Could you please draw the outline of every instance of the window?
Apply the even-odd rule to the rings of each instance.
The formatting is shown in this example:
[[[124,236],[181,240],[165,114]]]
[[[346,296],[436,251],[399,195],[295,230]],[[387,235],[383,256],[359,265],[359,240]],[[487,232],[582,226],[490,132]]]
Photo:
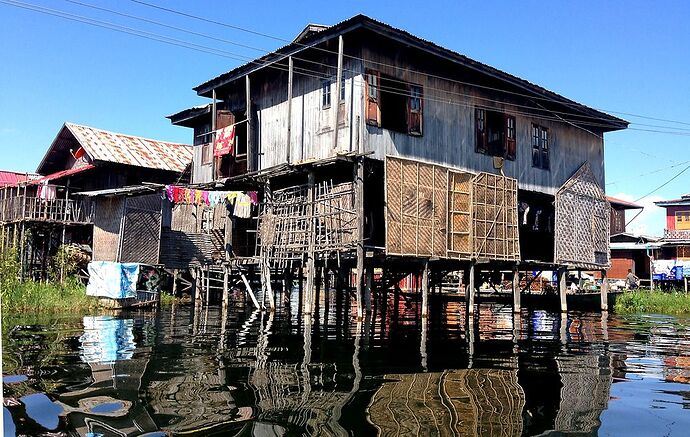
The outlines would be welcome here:
[[[675,228],[678,230],[690,230],[690,211],[676,211],[675,214]]]
[[[213,147],[212,143],[206,143],[201,146],[202,148],[202,161],[202,165],[207,165],[212,163],[213,157]]]
[[[422,135],[423,109],[423,90],[422,86],[405,82],[389,76],[382,75],[376,71],[366,71],[366,122],[371,125],[411,135]]]
[[[549,147],[548,129],[542,126],[532,124],[532,161],[533,167],[549,170],[550,166],[549,153]]]
[[[331,81],[329,80],[324,80],[322,83],[322,97],[321,108],[324,109],[330,108],[331,104]]]
[[[516,123],[514,117],[500,112],[479,108],[475,108],[475,116],[476,152],[493,156],[502,157],[509,160],[515,160],[516,152]]]

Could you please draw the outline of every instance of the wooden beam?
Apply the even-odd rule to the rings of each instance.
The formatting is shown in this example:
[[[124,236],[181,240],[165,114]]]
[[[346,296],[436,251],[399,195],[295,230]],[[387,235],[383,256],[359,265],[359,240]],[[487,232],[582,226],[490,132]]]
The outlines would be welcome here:
[[[514,267],[513,270],[512,288],[513,296],[513,313],[520,313],[521,309],[521,290],[519,286],[519,269],[516,267]]]
[[[254,293],[251,288],[250,284],[244,272],[240,272],[240,275],[242,279],[245,286],[246,290],[250,297],[256,309],[261,309],[261,307]]]
[[[602,278],[602,283],[600,292],[601,294],[601,311],[608,311],[608,295],[609,285],[607,275],[607,270],[601,270]]]
[[[567,312],[567,285],[566,281],[567,277],[567,268],[561,266],[558,271],[558,284],[560,300],[560,306],[561,312]]]
[[[315,261],[315,240],[316,226],[315,207],[314,203],[315,197],[315,192],[314,188],[315,182],[315,176],[313,170],[310,170],[308,174],[307,199],[308,204],[306,210],[309,221],[309,241],[307,254],[306,273],[306,286],[304,304],[304,314],[311,314],[313,310],[314,300]]]
[[[364,191],[363,181],[364,173],[363,163],[360,157],[356,162],[354,170],[355,190],[355,209],[357,217],[358,240],[356,250],[356,272],[357,276],[356,293],[357,315],[357,320],[361,321],[363,316],[362,299],[363,272],[364,270],[364,249],[363,245],[364,223],[364,203],[363,199]]]
[[[253,135],[254,125],[252,109],[250,76],[246,74],[245,79],[246,103],[247,135],[247,171],[251,172],[256,170],[255,165],[255,159],[254,140]]]
[[[338,151],[338,130],[339,116],[338,118],[340,103],[341,87],[343,63],[343,38],[341,34],[338,39],[339,43],[337,63],[336,85],[335,88],[336,94],[334,99],[332,95],[333,104],[331,109],[333,112],[333,150]]]
[[[286,161],[288,164],[291,163],[291,141],[292,111],[293,89],[293,59],[291,55],[288,59],[288,84],[287,107],[287,125],[286,148]]]
[[[421,316],[425,319],[428,315],[428,305],[429,283],[429,261],[425,259],[422,272],[422,299]]]

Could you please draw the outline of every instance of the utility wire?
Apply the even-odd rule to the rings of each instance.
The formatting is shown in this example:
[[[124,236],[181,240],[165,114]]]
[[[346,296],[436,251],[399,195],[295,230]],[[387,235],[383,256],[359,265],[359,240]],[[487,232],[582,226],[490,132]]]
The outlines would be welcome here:
[[[690,163],[690,159],[686,161],[680,162],[672,165],[656,169],[652,171],[629,177],[621,179],[611,182],[607,182],[606,185],[614,185],[627,180],[635,179],[658,173],[662,171],[677,167],[686,164]]]
[[[307,45],[246,28],[187,13],[140,0],[130,0],[131,2],[185,17],[233,29],[282,42],[308,48],[308,47],[332,54],[338,55],[338,52],[324,48],[311,45]],[[530,95],[484,85],[456,80],[451,78],[425,73],[422,74],[432,78],[453,82],[459,84],[472,86],[533,99],[545,100],[556,103],[567,105],[578,104],[564,97],[560,99]],[[686,122],[619,111],[591,108],[598,111],[612,113],[670,123],[680,124],[690,126],[690,122]],[[344,57],[399,70],[416,73],[420,72],[397,65],[389,64],[351,55],[343,54]],[[555,93],[545,90],[550,93]],[[336,67],[328,66],[332,68]]]
[[[689,169],[690,169],[690,165],[688,165],[678,173],[656,188],[643,196],[633,201],[635,203],[647,197],[667,185],[674,180],[680,176]]]
[[[119,25],[36,5],[10,0],[0,0],[1,3],[70,20],[129,34],[136,36],[206,53],[242,61],[250,59],[243,55],[185,41],[150,32]],[[550,117],[537,115],[528,112],[510,111],[508,113],[523,115],[537,119],[553,121],[564,121],[572,123],[583,123],[583,120],[566,120],[561,117]],[[332,77],[321,72],[302,68],[296,68],[296,73],[324,80]],[[449,99],[432,98],[427,94],[424,99],[458,106],[475,107],[472,103],[454,102]],[[250,60],[249,62],[286,72],[288,67],[283,64],[273,63],[266,65],[260,61]],[[379,85],[379,89],[387,93],[409,96],[409,92],[401,92],[399,88],[386,87]],[[690,135],[690,133],[645,129],[627,128],[633,130],[681,135]],[[590,126],[608,127],[608,124],[586,123]],[[502,104],[505,102],[489,99],[484,99],[488,101]],[[362,87],[364,83],[357,83],[352,85]],[[449,93],[445,90],[441,90],[445,94]],[[533,110],[539,109],[528,107]],[[329,65],[328,68],[335,68]]]

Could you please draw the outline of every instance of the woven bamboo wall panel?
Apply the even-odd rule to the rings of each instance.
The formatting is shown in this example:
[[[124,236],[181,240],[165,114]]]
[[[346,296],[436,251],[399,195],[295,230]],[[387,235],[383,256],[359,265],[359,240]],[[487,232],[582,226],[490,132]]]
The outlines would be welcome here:
[[[149,264],[159,264],[161,222],[161,199],[159,194],[153,194],[127,198],[125,205],[125,212],[121,239],[120,262],[135,262]]]
[[[124,199],[116,197],[106,197],[97,199],[94,222],[93,241],[93,261],[117,261],[121,221],[124,203]]]
[[[510,178],[488,173],[479,173],[472,181],[471,203],[472,207],[472,234],[473,258],[480,259],[516,261],[520,258],[517,212],[517,180]]]
[[[470,259],[472,252],[472,242],[471,237],[472,233],[471,218],[471,182],[474,177],[473,174],[463,172],[449,171],[448,178],[449,231],[448,236],[448,254],[450,258],[466,259]]]
[[[388,254],[426,257],[430,256],[447,257],[447,229],[448,169],[440,166],[392,157],[386,157],[386,249]]]
[[[589,164],[585,163],[557,192],[555,198],[555,263],[582,268],[606,268],[610,265],[609,256],[610,206],[603,190],[596,181]]]

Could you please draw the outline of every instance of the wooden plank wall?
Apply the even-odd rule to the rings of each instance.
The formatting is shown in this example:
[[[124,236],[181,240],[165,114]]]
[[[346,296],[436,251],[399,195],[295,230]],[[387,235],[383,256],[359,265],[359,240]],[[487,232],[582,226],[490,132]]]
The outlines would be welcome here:
[[[124,218],[121,237],[120,262],[132,262],[148,264],[159,264],[161,225],[161,208],[162,200],[159,194],[150,194],[148,195],[134,196],[126,199]]]
[[[423,86],[424,91],[423,114],[423,136],[415,136],[367,125],[363,134],[364,150],[373,152],[373,157],[384,160],[386,156],[400,156],[438,164],[465,171],[494,173],[492,157],[475,152],[475,105],[494,108],[498,111],[525,111],[513,104],[509,96],[488,91],[454,81],[433,77],[428,74],[449,75],[448,71],[437,71],[433,69],[438,62],[425,62],[425,58],[406,56],[392,49],[368,47],[362,50],[367,65],[397,79]],[[589,162],[598,183],[604,187],[604,159],[603,138],[563,122],[516,114],[516,135],[517,143],[516,160],[504,162],[504,175],[517,179],[521,189],[537,191],[553,194],[584,162]],[[531,146],[531,123],[536,123],[549,129],[551,167],[549,171],[532,167]],[[393,66],[404,65],[404,70]],[[357,91],[364,93],[363,86]]]

